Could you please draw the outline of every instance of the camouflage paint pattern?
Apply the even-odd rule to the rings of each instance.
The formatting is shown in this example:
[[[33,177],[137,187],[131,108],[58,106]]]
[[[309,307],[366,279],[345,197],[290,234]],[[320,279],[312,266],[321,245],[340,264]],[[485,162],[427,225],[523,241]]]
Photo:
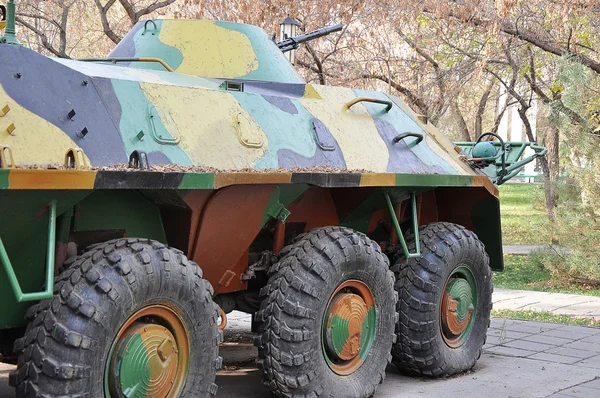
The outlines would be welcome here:
[[[248,288],[241,277],[248,264],[248,246],[282,206],[292,211],[289,221],[309,228],[344,223],[368,233],[381,221],[381,189],[391,189],[400,192],[441,190],[447,192],[438,206],[445,219],[472,224],[477,234],[491,228],[497,232],[484,242],[497,269],[503,268],[496,187],[486,175],[474,170],[459,157],[459,149],[433,126],[423,122],[398,98],[379,92],[306,84],[264,31],[249,25],[210,21],[157,20],[138,23],[113,51],[109,57],[161,58],[175,71],[171,73],[158,63],[134,62],[127,64],[96,63],[48,58],[21,46],[0,45],[0,151],[3,163],[0,167],[0,235],[25,287],[34,289],[42,283],[43,264],[26,253],[44,254],[44,209],[49,200],[57,200],[60,218],[74,209],[74,225],[88,225],[87,232],[94,230],[93,217],[83,220],[78,208],[103,210],[96,215],[108,229],[136,233],[141,227],[121,192],[138,190],[146,206],[154,208],[143,215],[155,226],[153,235],[183,250],[193,260],[203,265],[205,276],[220,294]],[[127,163],[133,151],[146,152],[151,166],[167,166],[150,172],[116,167]],[[47,165],[64,165],[67,152],[74,150],[91,169],[59,170]],[[14,306],[0,317],[0,328],[21,324],[25,306]],[[388,113],[381,104],[362,102],[348,108],[347,104],[361,96],[394,103]],[[474,193],[468,209],[454,193],[463,188]],[[419,133],[425,138],[419,144],[413,136],[394,144],[393,139],[404,132]],[[115,214],[130,218],[125,228],[117,224],[117,216],[104,217],[113,205]],[[112,198],[109,206],[91,206],[100,196]],[[164,203],[184,211],[162,216]],[[0,288],[0,301],[11,302],[11,291]],[[0,273],[0,287],[6,287],[6,278]]]
[[[89,166],[102,167],[126,163],[134,150],[146,152],[152,165],[202,166],[222,170],[332,167],[378,173],[472,176],[479,175],[460,159],[454,145],[436,130],[419,122],[416,116],[398,99],[382,93],[306,84],[266,34],[258,28],[250,25],[198,20],[160,20],[139,23],[111,53],[111,57],[159,57],[174,69],[175,73],[166,72],[160,64],[138,63],[122,66],[47,58],[23,47],[0,46],[0,108],[8,105],[11,109],[0,121],[0,130],[14,124],[15,132],[0,134],[0,146],[10,146],[17,166],[61,164],[68,149],[81,149]],[[393,101],[395,105],[386,113],[381,105],[362,103],[347,109],[344,105],[360,96]],[[393,137],[405,132],[422,133],[426,139],[417,146],[410,137],[394,145]],[[226,81],[244,82],[243,91],[227,91]]]
[[[334,354],[344,360],[348,360],[358,356],[363,360],[368,353],[368,349],[374,337],[372,333],[376,328],[376,311],[374,306],[372,306],[361,313],[353,319],[349,319],[354,314],[350,314],[346,311],[339,310],[332,314],[328,321],[327,328],[331,334],[331,344]],[[356,322],[359,326],[351,325],[351,322]]]

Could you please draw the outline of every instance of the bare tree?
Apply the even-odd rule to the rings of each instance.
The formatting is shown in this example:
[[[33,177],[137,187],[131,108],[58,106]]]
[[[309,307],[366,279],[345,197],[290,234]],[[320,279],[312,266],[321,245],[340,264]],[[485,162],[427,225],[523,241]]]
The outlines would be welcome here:
[[[131,28],[145,16],[149,15],[158,10],[173,4],[177,0],[168,0],[144,2],[137,2],[126,0],[118,0],[118,4],[120,4],[127,15],[129,24],[128,28]],[[104,34],[117,45],[122,39],[122,35],[116,32],[115,31],[109,19],[109,14],[117,2],[117,0],[108,0],[103,5],[101,0],[93,0],[98,10],[101,21]]]
[[[59,0],[47,1],[31,0],[18,3],[20,7],[16,17],[16,21],[33,33],[41,46],[54,55],[61,58],[69,58],[67,51],[68,38],[67,34],[69,18],[72,10],[79,0],[73,0],[67,1]]]
[[[173,4],[178,0],[145,0],[139,1],[117,0],[109,0],[104,4],[99,0],[92,2],[81,0],[20,0],[18,4],[16,21],[26,29],[24,36],[27,42],[36,46],[38,50],[60,58],[70,58],[73,51],[79,52],[86,51],[86,46],[97,47],[103,36],[107,37],[113,45],[121,40],[123,34],[143,17],[153,15],[158,11]],[[96,31],[96,25],[101,25],[102,31]]]

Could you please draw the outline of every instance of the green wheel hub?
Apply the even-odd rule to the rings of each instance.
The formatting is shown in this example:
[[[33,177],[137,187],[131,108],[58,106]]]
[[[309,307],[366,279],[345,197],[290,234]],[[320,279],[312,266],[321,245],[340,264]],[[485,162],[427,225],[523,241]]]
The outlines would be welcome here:
[[[352,280],[345,282],[337,288],[332,296],[325,314],[323,325],[323,351],[329,367],[336,373],[340,375],[348,375],[354,373],[362,365],[374,342],[377,329],[375,304],[373,295],[369,288],[361,281]]]
[[[442,298],[441,307],[441,323],[442,335],[447,345],[453,348],[457,348],[464,344],[468,339],[472,330],[473,323],[476,316],[477,298],[477,287],[473,276],[470,270],[465,266],[461,266],[456,268],[447,280]]]
[[[139,324],[128,329],[128,336],[121,339],[116,348],[116,354],[114,368],[114,381],[118,390],[122,391],[126,397],[153,397],[165,396],[171,388],[177,373],[177,366],[179,353],[173,336],[168,329],[159,325],[151,325]]]
[[[170,309],[164,306],[157,305],[148,307],[134,314],[124,325],[118,333],[109,355],[105,377],[105,391],[109,392],[106,396],[112,398],[166,398],[179,397],[184,384],[189,362],[189,344],[186,331],[179,317]]]

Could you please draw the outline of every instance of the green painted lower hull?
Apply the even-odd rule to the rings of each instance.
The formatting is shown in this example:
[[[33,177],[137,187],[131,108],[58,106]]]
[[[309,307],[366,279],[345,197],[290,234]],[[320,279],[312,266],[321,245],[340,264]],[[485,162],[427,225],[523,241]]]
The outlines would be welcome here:
[[[33,192],[19,191],[0,191],[0,234],[18,280],[24,293],[40,291],[44,285],[46,261],[48,225],[48,205],[53,199],[57,201],[57,217],[71,209],[73,205],[89,195],[92,191],[37,191]],[[0,329],[18,326],[22,325],[24,312],[32,303],[17,303],[5,271],[0,267],[0,302],[2,306],[0,313]]]

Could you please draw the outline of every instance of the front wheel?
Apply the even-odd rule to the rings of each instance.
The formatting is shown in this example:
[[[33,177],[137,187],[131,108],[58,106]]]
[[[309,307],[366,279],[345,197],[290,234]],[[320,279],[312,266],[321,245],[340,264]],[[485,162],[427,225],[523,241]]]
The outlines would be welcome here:
[[[259,366],[262,370],[264,384],[278,397],[331,397],[360,398],[372,396],[385,376],[385,369],[391,358],[390,351],[394,337],[396,295],[393,288],[393,275],[389,269],[387,258],[382,254],[378,245],[363,234],[341,227],[315,229],[302,236],[297,242],[283,250],[281,260],[272,267],[270,280],[262,292],[266,296],[257,316],[259,331],[256,341],[259,351]]]
[[[410,259],[400,258],[393,267],[396,277],[396,289],[399,295],[397,309],[400,321],[396,332],[398,339],[392,350],[394,364],[399,370],[412,375],[422,375],[438,377],[447,377],[471,369],[479,359],[486,337],[492,303],[492,280],[488,256],[481,242],[474,233],[459,225],[448,223],[435,223],[420,228],[422,257]],[[414,240],[409,245],[414,251]]]
[[[153,241],[138,239],[121,239],[93,246],[86,253],[70,261],[70,267],[57,277],[54,297],[32,306],[28,314],[31,320],[24,337],[16,341],[15,348],[20,354],[17,370],[10,375],[10,382],[16,389],[18,398],[32,397],[83,396],[113,398],[147,398],[207,397],[216,393],[215,376],[221,362],[218,356],[219,333],[217,329],[218,308],[212,300],[212,289],[209,283],[202,279],[202,272],[196,263],[187,260],[183,253]]]

